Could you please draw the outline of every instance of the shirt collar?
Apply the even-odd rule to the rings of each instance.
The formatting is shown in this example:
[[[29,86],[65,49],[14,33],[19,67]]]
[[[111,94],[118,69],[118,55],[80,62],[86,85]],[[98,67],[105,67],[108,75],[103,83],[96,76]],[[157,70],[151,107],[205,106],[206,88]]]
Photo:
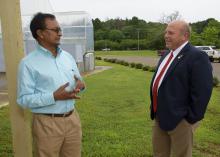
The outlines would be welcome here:
[[[51,51],[50,51],[39,44],[37,44],[37,49],[39,49],[41,53],[42,52],[43,52],[48,55],[53,56]],[[60,55],[62,51],[62,50],[58,45],[57,50],[57,55]]]
[[[187,41],[185,42],[175,50],[173,52],[174,57],[178,55],[179,53],[183,48],[189,41]]]

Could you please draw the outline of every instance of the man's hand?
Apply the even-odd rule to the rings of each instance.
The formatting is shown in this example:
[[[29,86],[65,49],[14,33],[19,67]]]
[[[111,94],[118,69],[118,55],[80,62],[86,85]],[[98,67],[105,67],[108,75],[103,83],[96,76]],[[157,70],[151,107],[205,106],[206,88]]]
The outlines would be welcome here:
[[[76,89],[70,92],[68,92],[64,89],[70,84],[68,83],[65,84],[61,86],[53,93],[55,101],[57,100],[61,100],[76,99],[80,99],[80,97],[76,95],[79,91],[77,90],[79,89]]]
[[[76,86],[74,90],[76,93],[77,93],[84,89],[85,87],[85,83],[80,80],[75,76],[74,77],[74,78],[76,82]]]

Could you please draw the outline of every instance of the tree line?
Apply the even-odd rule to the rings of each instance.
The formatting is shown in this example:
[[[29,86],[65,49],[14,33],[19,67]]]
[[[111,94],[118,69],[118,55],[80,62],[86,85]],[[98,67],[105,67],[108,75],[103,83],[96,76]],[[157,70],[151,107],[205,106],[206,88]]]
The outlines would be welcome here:
[[[101,50],[106,48],[110,48],[112,50],[135,50],[154,49],[152,50],[160,49],[164,49],[164,31],[166,27],[168,21],[152,22],[148,22],[135,16],[130,19],[120,19],[120,18],[105,20],[107,21],[102,21],[98,18],[92,20],[93,22],[94,32],[95,46],[95,50]],[[193,23],[190,23],[192,30],[190,42],[194,45],[209,45],[216,46],[216,48],[220,48],[220,22],[213,18],[210,18],[206,20]],[[172,19],[178,17],[178,11],[177,14],[173,14],[173,16],[166,17],[166,19]]]

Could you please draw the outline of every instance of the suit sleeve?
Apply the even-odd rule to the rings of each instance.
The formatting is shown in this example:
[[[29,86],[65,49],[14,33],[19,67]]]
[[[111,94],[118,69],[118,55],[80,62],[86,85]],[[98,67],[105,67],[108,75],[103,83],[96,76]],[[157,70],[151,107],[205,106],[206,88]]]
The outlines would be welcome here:
[[[192,124],[202,119],[203,119],[207,106],[211,96],[213,83],[212,68],[212,67],[207,55],[203,53],[197,53],[197,57],[193,56],[194,58],[192,64],[190,83],[190,102],[189,111],[187,116],[186,119]]]

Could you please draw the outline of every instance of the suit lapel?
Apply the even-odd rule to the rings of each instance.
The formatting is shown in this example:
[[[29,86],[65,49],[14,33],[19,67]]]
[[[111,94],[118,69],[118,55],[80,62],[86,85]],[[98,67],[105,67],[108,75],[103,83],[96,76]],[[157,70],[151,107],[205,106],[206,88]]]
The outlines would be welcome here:
[[[152,76],[151,87],[150,85],[151,88],[149,89],[152,89],[153,83],[155,78],[160,65],[164,59],[169,53],[169,51],[167,51],[160,59],[158,62],[158,64],[155,72],[154,73],[153,78]]]
[[[175,58],[168,69],[163,79],[161,84],[162,84],[164,80],[168,77],[171,72],[175,69],[176,65],[178,65],[178,63],[182,61],[186,54],[187,56],[187,53],[186,53],[190,46],[190,45],[191,44],[187,43]]]
[[[155,77],[158,70],[160,66],[160,65],[162,62],[170,52],[171,51],[167,51],[160,59],[158,62],[157,68],[154,74],[153,79],[154,81],[154,77]]]

